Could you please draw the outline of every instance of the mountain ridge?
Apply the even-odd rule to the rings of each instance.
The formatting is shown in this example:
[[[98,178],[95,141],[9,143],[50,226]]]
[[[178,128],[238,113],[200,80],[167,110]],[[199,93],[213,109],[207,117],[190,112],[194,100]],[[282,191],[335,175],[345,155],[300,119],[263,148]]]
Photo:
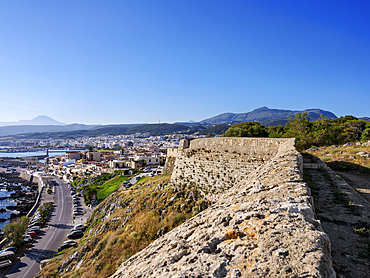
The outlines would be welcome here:
[[[263,123],[263,121],[267,121],[275,119],[279,120],[283,120],[287,121],[289,117],[293,117],[299,113],[307,113],[311,120],[316,120],[322,115],[329,119],[338,118],[335,114],[329,111],[324,110],[317,108],[301,110],[302,111],[295,110],[273,109],[264,106],[259,108],[255,109],[250,112],[242,113],[223,113],[207,119],[201,121],[200,124],[211,124],[232,123],[236,123],[248,121],[255,121]]]
[[[5,126],[16,126],[35,125],[66,125],[66,123],[63,123],[44,115],[40,115],[30,120],[22,120],[11,122],[0,122],[0,127]]]

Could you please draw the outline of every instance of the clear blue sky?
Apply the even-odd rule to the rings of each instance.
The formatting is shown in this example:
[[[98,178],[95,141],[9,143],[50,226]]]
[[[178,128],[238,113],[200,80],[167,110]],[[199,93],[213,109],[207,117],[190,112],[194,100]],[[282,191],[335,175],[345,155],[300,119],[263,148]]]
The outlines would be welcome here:
[[[0,1],[0,121],[17,121],[21,119],[30,119],[42,114],[66,123],[144,123],[201,120],[226,112],[248,112],[263,105],[272,108],[298,110],[318,107],[338,115],[370,116],[370,1],[326,1],[300,0],[246,1],[161,0],[103,1]]]

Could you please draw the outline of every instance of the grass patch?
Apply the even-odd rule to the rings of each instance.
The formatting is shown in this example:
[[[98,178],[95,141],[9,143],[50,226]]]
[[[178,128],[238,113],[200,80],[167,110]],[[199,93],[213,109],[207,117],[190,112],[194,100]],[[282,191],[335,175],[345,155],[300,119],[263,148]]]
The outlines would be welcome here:
[[[332,157],[321,157],[320,159],[325,163],[329,161],[331,158]]]
[[[353,228],[353,231],[361,236],[365,237],[369,237],[370,235],[370,223],[365,222],[362,222],[355,224]]]
[[[143,183],[150,178],[147,176],[141,176],[137,182],[138,183]]]
[[[97,193],[97,197],[99,201],[104,199],[119,188],[122,184],[122,183],[127,180],[132,176],[128,176],[125,175],[121,176],[117,176],[105,182],[100,188]]]

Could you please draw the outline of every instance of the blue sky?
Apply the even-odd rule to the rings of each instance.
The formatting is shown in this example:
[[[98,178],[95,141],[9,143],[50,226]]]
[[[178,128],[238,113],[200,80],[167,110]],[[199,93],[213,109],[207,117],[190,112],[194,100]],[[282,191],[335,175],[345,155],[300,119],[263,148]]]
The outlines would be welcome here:
[[[46,115],[65,123],[146,123],[201,120],[226,112],[242,113],[264,106],[271,108],[296,110],[318,108],[330,111],[338,115],[370,116],[370,1],[286,1],[194,1],[186,0],[152,1],[0,1],[0,121],[15,121]]]

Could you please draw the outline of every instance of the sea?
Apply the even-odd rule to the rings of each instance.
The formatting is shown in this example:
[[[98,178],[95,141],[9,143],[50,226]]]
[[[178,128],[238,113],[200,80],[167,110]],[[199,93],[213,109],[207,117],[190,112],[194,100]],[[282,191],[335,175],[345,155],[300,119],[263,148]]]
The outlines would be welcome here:
[[[0,152],[0,157],[6,157],[15,158],[19,157],[19,158],[23,157],[38,156],[44,156],[46,155],[46,151],[36,151],[32,152]],[[50,157],[55,156],[65,155],[66,152],[71,150],[49,150],[49,155]],[[75,151],[83,151],[81,150],[72,150]]]

